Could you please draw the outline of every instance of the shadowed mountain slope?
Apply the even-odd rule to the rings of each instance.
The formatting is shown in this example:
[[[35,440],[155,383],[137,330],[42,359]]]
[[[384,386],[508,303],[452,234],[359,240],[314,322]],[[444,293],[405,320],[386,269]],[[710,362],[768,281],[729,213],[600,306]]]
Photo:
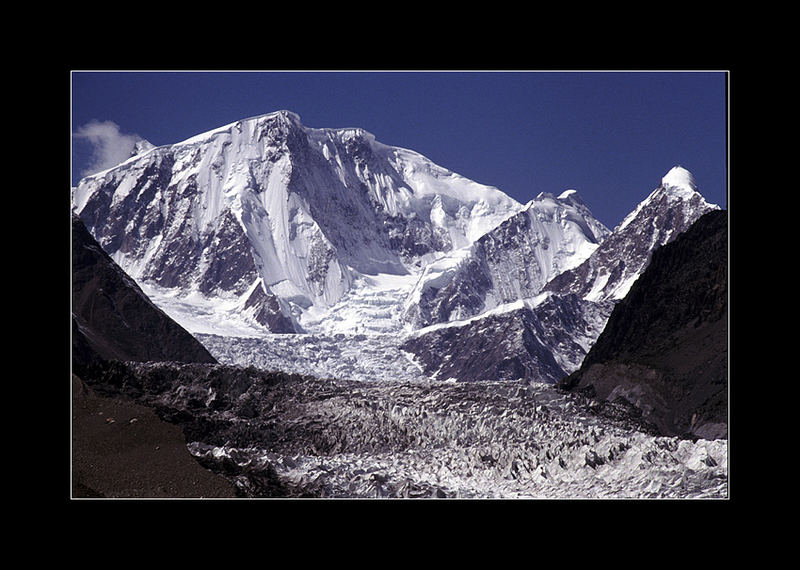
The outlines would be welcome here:
[[[626,401],[641,410],[643,418],[656,426],[662,434],[710,439],[727,437],[727,335],[727,211],[713,211],[703,216],[673,242],[656,249],[648,267],[614,309],[605,328],[577,371],[563,379],[559,384],[565,389],[587,393],[601,400]]]
[[[205,362],[212,363],[217,362],[196,339],[151,302],[141,290],[103,250],[89,233],[79,218],[72,216],[72,339],[74,372],[79,373],[87,365],[97,360]]]

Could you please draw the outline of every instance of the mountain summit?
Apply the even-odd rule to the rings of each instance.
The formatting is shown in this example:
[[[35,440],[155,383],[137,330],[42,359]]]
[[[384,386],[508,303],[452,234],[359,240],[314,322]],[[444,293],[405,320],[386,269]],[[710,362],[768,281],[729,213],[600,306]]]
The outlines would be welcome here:
[[[697,192],[698,188],[693,176],[688,170],[680,166],[675,166],[662,178],[661,185],[662,187],[667,188],[682,189]]]
[[[581,264],[556,276],[545,286],[544,290],[562,293],[574,293],[587,300],[594,301],[612,300],[617,301],[623,298],[649,262],[651,251],[669,242],[684,231],[701,216],[710,211],[719,209],[718,205],[708,203],[700,193],[691,172],[679,166],[675,166],[663,177],[660,184],[623,219],[597,249]]]
[[[232,314],[281,332],[311,329],[358,283],[383,287],[374,280],[386,276],[403,286],[426,264],[445,253],[468,245],[523,206],[497,189],[473,182],[436,165],[414,151],[383,145],[362,128],[316,129],[303,126],[295,113],[280,111],[232,123],[175,144],[151,149],[110,170],[83,179],[73,190],[73,209],[110,255],[155,298],[180,298],[185,325],[197,327],[201,321],[229,322]]]

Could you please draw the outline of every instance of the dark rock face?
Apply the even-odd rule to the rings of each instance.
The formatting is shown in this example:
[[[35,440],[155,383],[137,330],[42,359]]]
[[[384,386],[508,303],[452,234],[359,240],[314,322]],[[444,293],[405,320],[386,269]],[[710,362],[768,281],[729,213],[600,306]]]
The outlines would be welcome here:
[[[625,400],[642,410],[644,419],[656,425],[664,435],[712,438],[727,437],[727,212],[714,211],[706,214],[672,242],[654,251],[649,265],[627,295],[614,309],[604,330],[585,358],[580,370],[562,380],[561,386],[569,390],[586,392],[601,400]]]
[[[513,315],[490,316],[463,326],[445,327],[410,339],[403,344],[402,349],[416,354],[423,365],[426,373],[438,380],[478,381],[520,379],[542,381],[567,374],[555,360],[552,354],[535,334],[536,325],[535,318],[530,311],[523,309]]]
[[[199,342],[152,303],[135,283],[121,270],[92,237],[78,217],[72,217],[72,308],[73,330],[73,363],[77,373],[84,366],[97,359],[108,360],[197,362],[212,363],[216,361]]]
[[[296,332],[295,327],[291,320],[285,316],[281,311],[278,299],[273,295],[265,291],[261,283],[259,283],[245,302],[244,309],[253,311],[253,317],[256,321],[265,326],[272,332],[282,334],[290,334]]]
[[[534,307],[522,306],[518,309],[474,319],[469,323],[432,329],[412,337],[402,345],[402,349],[415,354],[427,374],[439,380],[454,379],[464,382],[494,380],[520,380],[553,383],[578,367],[586,353],[585,347],[598,335],[612,307],[612,302],[594,303],[578,299],[575,295],[551,295]]]
[[[392,216],[384,214],[382,223],[387,232],[389,240],[389,246],[392,251],[398,252],[403,259],[408,260],[433,252],[443,252],[452,250],[452,243],[446,231],[441,228],[428,224],[416,217],[408,218],[401,216]]]

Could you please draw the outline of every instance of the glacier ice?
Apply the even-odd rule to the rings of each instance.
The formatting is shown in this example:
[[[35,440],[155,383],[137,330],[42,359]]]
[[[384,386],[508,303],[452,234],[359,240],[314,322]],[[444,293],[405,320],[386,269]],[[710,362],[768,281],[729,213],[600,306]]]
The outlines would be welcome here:
[[[206,465],[226,474],[246,497],[292,496],[366,498],[400,497],[501,498],[600,498],[604,499],[679,498],[727,498],[728,471],[726,440],[685,440],[651,435],[620,415],[613,404],[599,405],[577,395],[563,393],[548,385],[515,382],[456,383],[406,380],[367,382],[282,375],[217,365],[179,365],[163,363],[131,365],[142,387],[155,386],[143,399],[160,406],[165,414],[191,422],[189,451]]]

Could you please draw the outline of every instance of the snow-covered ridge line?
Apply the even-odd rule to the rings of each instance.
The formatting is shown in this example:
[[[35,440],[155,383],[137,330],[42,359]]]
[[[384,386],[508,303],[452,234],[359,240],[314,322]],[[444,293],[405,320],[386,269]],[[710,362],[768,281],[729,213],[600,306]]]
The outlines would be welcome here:
[[[453,328],[462,327],[487,318],[523,309],[534,309],[555,294],[551,292],[545,292],[530,298],[519,299],[515,301],[502,304],[479,314],[468,318],[430,325],[409,332],[407,338],[416,338],[431,332],[448,328]]]

